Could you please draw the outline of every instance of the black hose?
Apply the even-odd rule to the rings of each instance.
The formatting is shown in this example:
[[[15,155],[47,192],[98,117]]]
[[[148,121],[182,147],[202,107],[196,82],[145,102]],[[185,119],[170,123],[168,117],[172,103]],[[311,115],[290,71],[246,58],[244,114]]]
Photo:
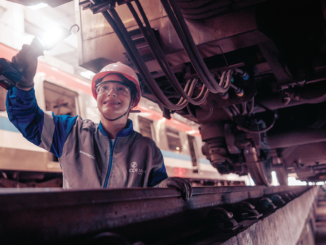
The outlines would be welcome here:
[[[141,31],[150,47],[153,54],[156,59],[161,67],[172,87],[183,97],[189,102],[195,105],[200,105],[205,101],[202,99],[198,101],[191,98],[184,90],[181,86],[170,66],[166,59],[165,55],[156,39],[155,35],[145,14],[141,5],[138,0],[135,0],[136,4],[141,14],[147,28],[145,29],[136,11],[131,3],[127,3],[127,4]],[[146,29],[151,33],[148,35]],[[192,84],[193,88],[196,84]]]
[[[208,119],[212,116],[214,109],[214,104],[213,102],[208,113],[204,118],[200,118],[200,121],[204,121]]]
[[[189,106],[189,104],[187,104],[187,108],[188,112],[192,117],[197,118],[192,112]]]
[[[189,79],[186,84],[185,89],[184,89],[186,93],[190,96],[192,96],[195,86],[197,82],[196,78],[195,80],[194,78],[191,82],[191,79]],[[183,97],[182,96],[177,104],[178,105],[185,105],[189,102]]]
[[[202,98],[201,100],[204,102],[207,98],[209,94],[209,90],[205,87],[205,84],[202,88],[202,89],[198,96],[193,99],[199,99],[201,96]],[[188,103],[185,99],[184,102],[187,102]]]
[[[209,90],[203,84],[203,86],[200,93],[193,99],[195,100],[199,99],[201,96],[203,101],[207,99],[209,92]],[[195,78],[190,86],[190,88],[188,89],[190,82],[188,81],[185,87],[185,90],[188,94],[190,96],[193,94],[195,86],[198,80],[199,79]],[[178,105],[182,105],[180,104],[187,103],[185,104],[189,103],[182,97],[177,104]]]
[[[226,71],[223,72],[220,79],[219,86],[220,86],[227,90],[227,92],[232,84],[231,83],[232,70],[230,70],[226,72]],[[225,75],[226,77],[226,82],[225,79]]]
[[[113,29],[121,42],[128,53],[130,58],[143,78],[143,79],[146,83],[146,77],[139,65],[135,57],[131,51],[131,50],[126,42],[126,41],[120,31],[116,24],[109,13],[107,12],[102,12],[103,15],[105,19],[106,19]],[[151,86],[148,86],[148,87],[153,94],[156,94],[154,90],[153,91]]]
[[[154,89],[149,83],[146,76],[137,60],[123,36],[115,22],[111,16],[108,12],[102,12],[102,13],[104,17],[108,22],[111,26],[117,35],[124,47],[128,53],[133,63],[136,67],[137,71],[138,70],[147,86],[151,92],[164,106],[165,104],[158,96],[158,95]]]
[[[145,39],[150,47],[153,54],[162,69],[168,80],[171,84],[174,87],[170,80],[173,79],[169,76],[172,75],[166,69],[167,67],[163,64],[159,54],[158,54],[156,50],[160,50],[160,47],[157,47],[156,43],[155,45],[156,38],[152,37],[151,39],[146,30],[151,31],[152,31],[150,26],[145,29],[141,21],[132,4],[131,3],[127,3],[127,5],[129,9],[137,23]],[[138,5],[138,7],[141,13],[142,12],[140,9],[141,5],[140,8]]]
[[[163,6],[170,19],[171,22],[174,27],[179,38],[183,45],[185,50],[188,55],[191,62],[200,79],[212,93],[218,93],[218,92],[222,93],[227,91],[219,86],[210,73],[208,74],[210,74],[209,78],[214,80],[215,83],[219,89],[218,90],[208,81],[193,52],[190,47],[187,39],[183,33],[184,33],[179,24],[167,0],[161,0]],[[203,62],[207,70],[209,70],[208,69],[204,62]],[[202,57],[200,56],[200,57],[202,61]]]
[[[216,89],[210,84],[205,76],[198,63],[193,53],[190,48],[188,43],[186,39],[182,33],[183,33],[179,25],[178,24],[173,12],[172,11],[168,2],[164,0],[161,0],[163,6],[171,22],[174,27],[179,38],[182,43],[185,50],[188,55],[191,62],[194,68],[200,79],[207,87],[211,92],[216,93],[217,93]]]
[[[159,53],[156,51],[161,51],[161,49],[156,39],[145,14],[143,16],[143,11],[142,7],[138,1],[135,1],[140,12],[141,13],[143,18],[146,25],[146,30],[144,27],[139,17],[132,4],[131,3],[127,3],[127,5],[129,9],[137,23],[145,39],[150,47],[153,54],[163,71],[173,88],[175,88],[175,86],[172,82],[173,79],[176,79],[174,74],[171,70],[169,66],[166,60],[164,60],[165,56],[164,55],[162,56],[161,52]],[[176,89],[181,96],[182,96],[180,92]],[[147,31],[151,32],[150,33],[149,35]]]
[[[199,118],[199,121],[204,121],[208,119],[212,116],[214,109],[215,102],[213,101],[212,101],[210,109],[208,113],[205,117],[201,118]],[[188,113],[195,118],[197,118],[191,111],[190,107],[189,109],[189,103],[187,106]]]
[[[236,107],[238,106],[234,104],[231,106],[238,116],[239,114],[240,116],[240,111],[238,107]]]
[[[241,104],[242,108],[242,113],[240,114],[245,115],[247,114],[247,107],[246,109],[247,103],[246,102],[242,102]]]
[[[201,91],[197,97],[194,98],[196,99],[202,96],[203,93],[204,95],[205,100],[208,96],[209,92],[209,91],[205,85],[204,84],[201,90]]]
[[[199,52],[186,23],[182,14],[177,4],[174,0],[169,0],[171,6],[173,10],[179,24],[183,32],[186,39],[189,43],[190,47],[192,50],[204,73],[208,79],[209,81],[213,86],[216,91],[216,92],[223,93],[227,92],[227,89],[225,89],[219,86],[219,85],[215,80],[205,64],[201,55]],[[161,0],[162,2],[167,0]]]
[[[229,110],[232,112],[233,116],[234,117],[238,115],[237,113],[232,106],[228,106]]]
[[[276,116],[274,112],[265,106],[261,104],[256,103],[258,104],[257,105],[263,108],[267,111],[273,114],[273,119],[270,125],[264,129],[260,130],[253,130],[243,127],[239,125],[237,125],[237,127],[238,129],[248,133],[264,133],[270,130],[274,125],[276,120]]]
[[[254,96],[251,101],[249,101],[251,102],[247,104],[251,107],[248,109],[248,115],[251,115],[254,109]]]
[[[233,115],[232,111],[227,107],[225,106],[221,108],[225,109],[224,110],[231,118],[232,119],[234,115]]]
[[[126,42],[128,47],[130,48],[126,49],[129,54],[128,49],[133,54],[135,61],[136,65],[138,63],[137,67],[141,73],[141,70],[143,74],[146,79],[144,79],[145,83],[147,81],[146,85],[148,86],[151,91],[155,96],[162,104],[165,107],[171,110],[180,110],[186,106],[178,106],[169,101],[163,93],[158,85],[153,78],[145,64],[142,59],[138,51],[132,41],[127,31],[115,9],[109,9],[110,14],[111,12],[112,17],[108,13],[106,18],[107,20],[107,17],[112,19],[112,21],[116,26],[118,31],[122,36]]]

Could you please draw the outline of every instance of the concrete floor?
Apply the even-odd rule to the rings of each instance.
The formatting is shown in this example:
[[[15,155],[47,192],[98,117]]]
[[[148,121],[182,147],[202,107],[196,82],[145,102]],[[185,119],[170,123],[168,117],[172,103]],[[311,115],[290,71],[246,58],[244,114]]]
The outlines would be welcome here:
[[[319,198],[317,210],[316,225],[316,245],[326,245],[326,192],[324,192],[319,194]]]

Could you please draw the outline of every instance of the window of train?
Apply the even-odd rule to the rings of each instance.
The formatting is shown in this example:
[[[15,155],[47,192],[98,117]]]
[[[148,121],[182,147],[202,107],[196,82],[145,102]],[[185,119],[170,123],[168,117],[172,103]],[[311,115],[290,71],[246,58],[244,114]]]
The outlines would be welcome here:
[[[193,171],[194,173],[198,173],[198,162],[197,153],[196,148],[197,150],[197,145],[195,141],[195,137],[191,136],[192,135],[187,135],[188,142],[189,148],[190,153],[191,157],[192,164],[194,168]]]
[[[44,84],[44,95],[45,101],[46,111],[51,111],[56,115],[63,115],[76,116],[78,113],[77,99],[78,94],[75,92],[59,86],[45,81]]]
[[[79,114],[78,109],[78,94],[75,92],[57,85],[44,81],[44,86],[45,110],[47,111],[51,111],[56,115],[68,115],[73,117]],[[57,157],[53,155],[53,157],[52,161],[53,161],[57,162],[58,161]]]
[[[182,146],[181,144],[179,132],[171,128],[168,128],[167,126],[166,131],[167,138],[169,149],[174,151],[181,152],[182,150]]]
[[[140,116],[138,116],[139,129],[141,134],[146,137],[150,138],[155,141],[153,125],[153,121],[147,119]]]
[[[0,86],[0,111],[5,111],[6,109],[5,102],[6,98],[7,90]]]

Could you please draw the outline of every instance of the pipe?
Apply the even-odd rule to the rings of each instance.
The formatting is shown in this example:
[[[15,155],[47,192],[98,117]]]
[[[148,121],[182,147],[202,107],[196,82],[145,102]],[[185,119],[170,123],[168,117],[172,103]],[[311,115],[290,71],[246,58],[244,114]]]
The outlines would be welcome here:
[[[303,104],[315,104],[320,103],[326,101],[326,88],[325,83],[310,83],[312,84],[305,85],[304,89],[299,90],[300,94],[299,100],[295,100],[291,99],[287,104],[282,101],[281,97],[279,92],[277,92],[270,94],[259,95],[255,96],[255,100],[260,103],[264,105],[272,110],[280,109],[282,108],[295,106]],[[254,108],[254,113],[262,112],[263,110],[262,108],[258,107]],[[310,98],[311,97],[315,97],[316,98],[309,99],[305,98],[308,94]]]
[[[255,100],[262,104],[266,105],[266,106],[272,110],[273,110],[290,107],[300,105],[305,104],[307,103],[303,101],[299,101],[291,100],[288,104],[284,104],[281,99],[279,93],[272,93],[274,94],[267,95],[263,97],[258,97],[256,96]],[[262,112],[265,110],[259,107],[255,107],[253,110],[253,113],[257,113]],[[311,102],[310,100],[310,104],[314,104]],[[321,102],[316,102],[319,103]]]
[[[326,101],[326,94],[321,96],[320,97],[308,99],[307,98],[299,97],[299,101],[305,103],[310,104],[314,104],[324,102]]]
[[[269,145],[271,149],[291,147],[291,146],[295,146],[308,144],[317,143],[326,141],[326,128],[315,129],[309,128],[289,128],[291,129],[273,130],[267,132],[267,138]]]

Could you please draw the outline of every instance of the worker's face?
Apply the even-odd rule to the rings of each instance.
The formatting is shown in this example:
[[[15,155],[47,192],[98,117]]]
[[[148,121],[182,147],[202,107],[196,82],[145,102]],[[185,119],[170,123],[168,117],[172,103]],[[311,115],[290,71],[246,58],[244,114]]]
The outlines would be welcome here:
[[[129,88],[123,84],[123,80],[118,76],[113,74],[105,77],[100,85],[97,89],[97,105],[100,112],[103,115],[107,118],[112,119],[116,118],[120,116],[126,112],[129,106],[131,99],[131,94]],[[127,114],[125,117],[129,116]]]

